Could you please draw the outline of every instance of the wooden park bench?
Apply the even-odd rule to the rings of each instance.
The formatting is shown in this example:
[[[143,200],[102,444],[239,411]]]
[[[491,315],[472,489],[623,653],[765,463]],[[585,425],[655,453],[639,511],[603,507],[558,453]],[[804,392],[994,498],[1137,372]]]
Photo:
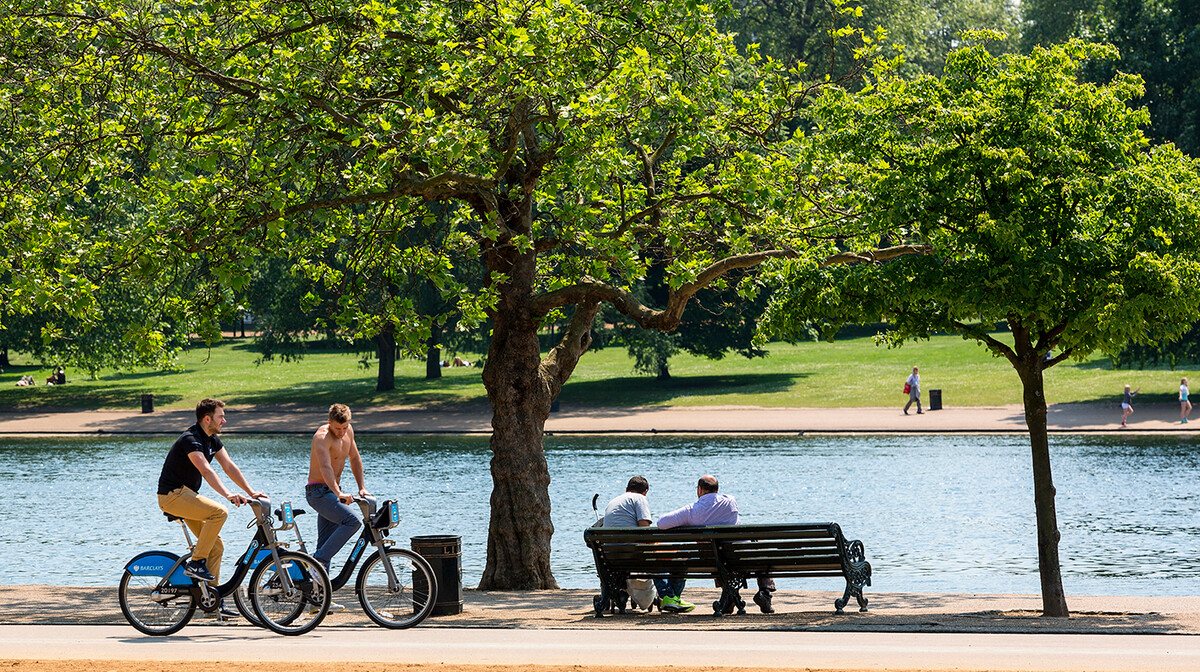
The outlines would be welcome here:
[[[865,559],[863,544],[859,540],[847,541],[836,523],[802,523],[796,524],[734,525],[674,528],[663,531],[655,527],[623,528],[589,527],[584,534],[586,544],[592,549],[598,574],[608,596],[624,594],[627,579],[678,577],[692,579],[715,579],[722,588],[721,598],[713,604],[716,617],[737,608],[739,614],[745,614],[745,604],[738,593],[749,578],[765,574],[775,578],[839,576],[846,580],[844,596],[835,600],[836,613],[842,613],[851,596],[855,597],[862,611],[867,611],[867,601],[861,589],[871,584],[871,565]],[[596,600],[596,616],[601,617],[605,607]]]

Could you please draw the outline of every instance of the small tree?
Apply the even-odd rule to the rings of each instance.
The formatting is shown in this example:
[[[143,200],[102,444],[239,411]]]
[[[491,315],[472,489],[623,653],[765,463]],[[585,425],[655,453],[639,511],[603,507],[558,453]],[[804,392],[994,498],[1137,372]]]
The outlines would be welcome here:
[[[1094,351],[1117,353],[1127,342],[1174,338],[1196,320],[1200,305],[1200,234],[1197,165],[1170,146],[1150,147],[1140,129],[1148,115],[1125,104],[1142,90],[1136,76],[1118,76],[1101,86],[1079,82],[1078,70],[1086,59],[1115,57],[1114,49],[1074,42],[1020,56],[994,57],[979,46],[952,53],[944,76],[903,81],[881,66],[865,96],[830,93],[814,109],[824,143],[844,157],[840,170],[846,190],[840,209],[850,220],[930,246],[931,253],[878,264],[821,268],[794,263],[786,276],[794,290],[777,294],[768,316],[775,329],[794,332],[808,320],[818,320],[828,331],[841,324],[886,319],[891,327],[884,339],[893,344],[926,337],[935,331],[957,332],[1009,361],[1022,381],[1026,421],[1031,441],[1040,574],[1045,616],[1068,616],[1061,577],[1043,381],[1044,371],[1068,358],[1083,359]],[[1009,324],[1011,340],[987,333],[998,320]]]

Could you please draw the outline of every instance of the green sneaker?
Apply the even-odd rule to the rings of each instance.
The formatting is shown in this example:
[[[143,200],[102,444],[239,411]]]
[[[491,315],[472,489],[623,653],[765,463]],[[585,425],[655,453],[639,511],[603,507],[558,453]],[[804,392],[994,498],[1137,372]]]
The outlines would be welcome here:
[[[678,597],[662,597],[660,610],[675,613],[679,613],[688,612],[694,609],[695,605],[684,601]]]

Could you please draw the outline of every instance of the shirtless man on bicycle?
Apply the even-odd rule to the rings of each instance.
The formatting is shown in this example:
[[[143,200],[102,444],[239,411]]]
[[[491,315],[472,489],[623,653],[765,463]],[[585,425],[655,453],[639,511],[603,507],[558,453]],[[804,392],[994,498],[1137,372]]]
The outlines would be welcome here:
[[[318,533],[317,548],[313,556],[328,569],[331,559],[359,529],[362,523],[358,515],[348,504],[352,503],[355,495],[343,491],[340,486],[340,480],[347,458],[358,489],[358,496],[371,496],[365,486],[363,467],[351,424],[351,411],[345,404],[333,404],[329,410],[328,422],[317,429],[313,437],[310,458],[310,466],[305,499],[318,515]],[[332,603],[329,612],[343,611],[344,606]]]
[[[252,498],[266,497],[265,493],[254,490],[228,453],[218,435],[225,423],[224,402],[213,399],[203,399],[196,406],[197,423],[186,430],[173,444],[164,462],[158,484],[158,501],[161,511],[182,518],[197,537],[191,559],[182,566],[186,575],[217,586],[224,545],[219,535],[228,515],[226,506],[198,494],[202,481],[206,481],[219,496],[239,507],[250,499],[228,489],[210,463],[215,458],[227,476]],[[224,616],[234,616],[238,614],[222,605],[219,612]]]

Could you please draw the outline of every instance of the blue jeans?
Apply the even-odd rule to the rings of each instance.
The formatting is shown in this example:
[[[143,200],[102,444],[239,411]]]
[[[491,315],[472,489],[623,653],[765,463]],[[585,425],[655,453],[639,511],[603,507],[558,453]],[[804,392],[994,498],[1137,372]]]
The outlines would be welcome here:
[[[655,578],[654,581],[658,594],[660,598],[674,597],[676,598],[681,597],[681,595],[686,583],[686,579],[670,577],[672,578]]]
[[[317,549],[313,555],[327,570],[333,557],[360,528],[361,521],[355,511],[349,506],[339,501],[330,488],[323,484],[311,484],[306,487],[306,500],[318,515],[317,527],[318,531]]]

